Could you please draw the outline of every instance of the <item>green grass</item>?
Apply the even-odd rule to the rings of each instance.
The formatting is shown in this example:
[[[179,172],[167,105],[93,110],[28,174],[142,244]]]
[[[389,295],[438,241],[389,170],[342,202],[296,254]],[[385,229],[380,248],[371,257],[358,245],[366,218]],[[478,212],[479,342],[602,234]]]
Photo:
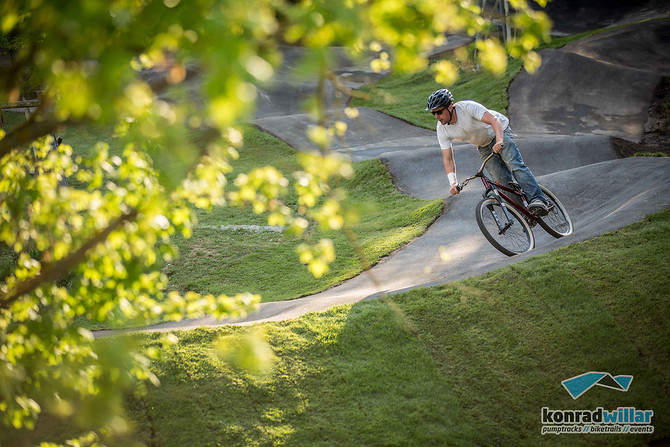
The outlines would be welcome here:
[[[665,210],[618,231],[566,247],[484,275],[428,289],[419,289],[383,299],[336,307],[324,313],[306,315],[291,321],[255,325],[266,335],[276,358],[275,369],[263,377],[233,370],[217,356],[213,341],[247,330],[233,327],[177,332],[180,342],[152,365],[162,384],[159,388],[150,387],[144,396],[127,396],[128,414],[137,431],[127,437],[151,446],[252,446],[367,445],[371,446],[482,445],[513,446],[638,446],[670,436],[670,212]],[[653,411],[654,435],[541,435],[540,411],[544,405],[552,409],[593,410],[627,407]],[[604,371],[635,376],[627,393],[596,387],[574,401],[559,382],[587,371]],[[38,433],[5,434],[5,440],[28,440],[48,436],[38,428]],[[145,346],[157,345],[158,334],[135,336]],[[109,445],[127,445],[128,439],[112,439]],[[51,436],[62,439],[66,432],[55,428]],[[44,426],[57,425],[45,418]]]
[[[668,436],[670,429],[669,405],[670,385],[670,348],[667,342],[670,332],[670,211],[666,210],[626,229],[562,249],[486,275],[436,289],[409,293],[396,300],[413,322],[425,332],[425,343],[445,377],[454,377],[450,386],[468,407],[466,422],[478,430],[474,441],[481,444],[494,437],[502,445],[536,445],[540,407],[575,409],[628,406],[655,410],[656,437]],[[624,394],[601,388],[592,389],[576,402],[560,387],[560,381],[587,371],[607,371],[613,374],[632,374],[637,387]],[[557,445],[588,445],[596,440],[590,437],[547,437]],[[631,439],[612,436],[599,440],[604,445],[633,445]],[[639,437],[636,442],[646,444],[648,437]]]
[[[556,445],[631,445],[631,441],[645,444],[650,437],[541,437],[539,419],[541,407],[573,409],[628,406],[654,410],[655,438],[670,435],[670,351],[667,342],[670,332],[670,211],[664,211],[628,228],[478,277],[435,288],[418,290],[380,301],[340,307],[323,314],[309,315],[290,322],[262,325],[278,358],[277,369],[263,380],[232,372],[214,356],[208,342],[218,335],[239,331],[231,328],[183,333],[180,345],[154,366],[164,385],[133,404],[135,412],[148,409],[159,445],[173,445],[168,434],[178,432],[193,443],[202,429],[211,440],[226,445],[456,445],[491,445],[536,445],[541,441]],[[560,385],[560,381],[589,370],[635,375],[628,394],[597,387],[575,402]],[[203,413],[203,425],[189,434],[183,428],[192,425],[167,410],[181,405],[159,405],[183,394],[182,402],[196,414]]]
[[[361,90],[370,95],[369,99],[355,98],[351,104],[355,106],[372,108],[387,114],[404,120],[412,124],[429,129],[435,129],[435,118],[425,110],[425,101],[430,93],[445,86],[435,82],[429,69],[415,74],[399,74],[386,77],[369,86],[365,86]],[[469,99],[485,104],[488,108],[505,113],[508,105],[506,89],[511,81],[521,68],[520,60],[511,59],[508,64],[506,71],[502,75],[498,76],[486,71],[474,70],[474,65],[469,65],[462,68],[459,79],[449,87],[457,100]]]
[[[295,247],[304,241],[268,231],[223,230],[215,228],[223,225],[266,224],[266,217],[254,215],[248,210],[226,207],[198,213],[199,225],[195,227],[193,236],[189,240],[175,239],[181,256],[166,269],[172,287],[181,291],[192,290],[203,293],[221,293],[232,294],[247,291],[261,294],[263,301],[272,301],[290,299],[321,291],[361,272],[364,266],[351,243],[342,232],[322,232],[315,228],[311,229],[307,239],[316,243],[322,236],[332,239],[336,250],[336,258],[328,273],[316,280],[298,260]],[[367,262],[372,265],[382,257],[420,235],[442,211],[442,200],[424,201],[401,194],[396,190],[386,169],[378,160],[354,163],[355,174],[353,178],[343,181],[342,185],[347,192],[349,207],[361,210],[359,222],[350,227]],[[299,168],[294,151],[279,140],[249,128],[245,134],[245,146],[236,165],[236,172],[243,172],[254,167],[272,165],[283,171],[286,175]],[[295,206],[295,195],[287,199]]]
[[[660,152],[637,152],[633,155],[636,157],[666,157],[670,156],[670,153],[666,152],[662,152],[658,151]]]

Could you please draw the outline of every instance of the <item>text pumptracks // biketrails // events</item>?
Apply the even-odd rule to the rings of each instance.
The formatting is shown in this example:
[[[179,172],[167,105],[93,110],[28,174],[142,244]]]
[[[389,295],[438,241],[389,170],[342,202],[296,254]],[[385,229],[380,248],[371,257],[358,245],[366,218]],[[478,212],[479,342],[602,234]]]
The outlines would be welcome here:
[[[615,410],[609,411],[599,407],[594,410],[553,410],[543,406],[542,411],[542,434],[569,434],[573,433],[614,434],[646,434],[653,433],[654,428],[651,422],[654,413],[653,410],[638,410],[633,407],[620,407]]]

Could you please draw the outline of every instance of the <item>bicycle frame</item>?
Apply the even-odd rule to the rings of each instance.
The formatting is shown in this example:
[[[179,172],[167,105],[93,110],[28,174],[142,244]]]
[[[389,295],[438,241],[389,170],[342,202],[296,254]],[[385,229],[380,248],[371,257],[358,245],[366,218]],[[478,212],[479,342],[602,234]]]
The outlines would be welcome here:
[[[471,180],[478,177],[481,178],[485,188],[484,197],[488,197],[491,192],[501,204],[506,214],[507,214],[506,205],[510,205],[522,214],[529,222],[533,223],[537,221],[537,217],[530,213],[527,208],[528,204],[525,196],[522,190],[517,190],[494,181],[488,178],[483,172],[485,165],[495,154],[492,152],[483,162],[476,174],[466,179],[458,186],[459,192]],[[521,198],[523,206],[518,203],[511,197],[504,192],[513,194]],[[507,217],[509,222],[509,214]]]
[[[482,173],[481,176],[482,181],[485,187],[484,197],[488,197],[491,192],[495,195],[499,196],[500,202],[504,202],[508,205],[510,205],[518,211],[531,222],[535,221],[536,217],[529,212],[527,208],[527,201],[525,196],[522,192],[496,182],[491,180]],[[519,197],[525,205],[521,205],[504,192],[507,192],[513,194]]]

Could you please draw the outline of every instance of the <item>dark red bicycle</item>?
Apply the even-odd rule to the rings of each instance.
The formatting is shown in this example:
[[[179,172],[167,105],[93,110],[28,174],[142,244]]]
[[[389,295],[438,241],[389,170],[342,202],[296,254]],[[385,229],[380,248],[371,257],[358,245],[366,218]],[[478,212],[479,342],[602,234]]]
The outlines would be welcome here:
[[[509,256],[527,252],[535,247],[535,239],[531,228],[538,224],[553,237],[558,238],[571,234],[573,230],[573,224],[565,208],[552,192],[543,186],[539,185],[548,201],[548,215],[541,217],[532,214],[528,209],[528,199],[518,183],[512,181],[508,186],[492,181],[483,173],[486,163],[496,154],[491,153],[483,162],[476,174],[466,179],[458,185],[458,191],[462,190],[470,181],[480,177],[486,190],[476,209],[476,220],[481,231],[486,238],[496,249]]]

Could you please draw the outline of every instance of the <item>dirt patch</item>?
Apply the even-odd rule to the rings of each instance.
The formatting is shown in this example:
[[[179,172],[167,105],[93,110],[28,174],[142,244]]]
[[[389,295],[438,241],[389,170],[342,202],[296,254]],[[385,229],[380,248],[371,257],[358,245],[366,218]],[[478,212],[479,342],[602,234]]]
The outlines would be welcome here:
[[[664,77],[657,87],[649,110],[649,114],[645,124],[644,135],[642,139],[639,143],[615,137],[611,137],[610,142],[620,158],[630,157],[640,153],[649,154],[661,154],[670,155],[670,77]]]

